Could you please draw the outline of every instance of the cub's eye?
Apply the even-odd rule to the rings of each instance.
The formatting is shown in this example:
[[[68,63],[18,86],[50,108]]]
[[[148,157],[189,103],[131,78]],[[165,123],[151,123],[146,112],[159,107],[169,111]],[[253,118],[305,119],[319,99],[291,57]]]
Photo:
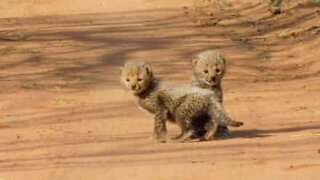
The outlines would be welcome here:
[[[216,72],[219,73],[222,71],[220,69],[216,69]]]
[[[207,74],[208,72],[208,70],[204,70],[204,73]]]
[[[130,81],[127,77],[126,81],[129,82]]]
[[[139,82],[143,80],[140,78],[137,79],[138,83]]]

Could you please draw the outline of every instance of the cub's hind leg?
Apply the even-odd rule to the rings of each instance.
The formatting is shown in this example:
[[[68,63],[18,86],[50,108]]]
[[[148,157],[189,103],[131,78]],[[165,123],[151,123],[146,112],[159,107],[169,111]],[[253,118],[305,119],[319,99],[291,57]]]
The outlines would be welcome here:
[[[175,119],[181,129],[181,135],[176,138],[179,141],[184,141],[196,134],[196,125],[197,119],[194,117],[198,117],[203,114],[206,114],[208,106],[207,99],[203,96],[199,94],[191,94],[186,96],[185,96],[183,100],[181,100],[181,102],[176,108],[174,112]]]
[[[218,124],[216,123],[212,120],[211,120],[206,124],[205,129],[206,129],[206,133],[203,137],[203,140],[210,141],[208,140],[213,140],[218,128]]]
[[[209,120],[205,126],[206,132],[206,133],[203,138],[205,140],[213,140],[219,128],[224,126],[219,126],[219,122],[224,118],[224,112],[222,108],[219,103],[218,103],[213,99],[211,99],[211,103],[208,107],[208,111],[207,111],[209,118]]]
[[[179,126],[181,130],[181,134],[176,137],[172,138],[173,141],[178,142],[183,142],[190,138],[193,134],[194,132],[190,123],[191,122],[191,118],[186,118],[185,116],[177,115],[176,117],[176,121]]]
[[[190,138],[192,137],[193,133],[193,131],[191,130],[183,130],[180,135],[174,138],[171,139],[175,142],[184,142]]]
[[[192,137],[195,132],[194,129],[192,119],[193,112],[189,109],[189,105],[186,103],[181,103],[176,109],[174,115],[175,115],[175,119],[181,130],[181,134],[173,139],[174,141],[179,142],[183,142]]]

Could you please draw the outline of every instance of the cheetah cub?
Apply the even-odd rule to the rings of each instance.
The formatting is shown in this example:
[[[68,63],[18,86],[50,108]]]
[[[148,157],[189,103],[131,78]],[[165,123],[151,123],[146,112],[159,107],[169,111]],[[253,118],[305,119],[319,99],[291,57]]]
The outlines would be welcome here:
[[[211,90],[216,96],[221,104],[223,101],[223,92],[221,82],[226,70],[226,59],[224,55],[218,51],[216,50],[207,50],[209,51],[204,51],[196,55],[192,62],[193,75],[192,78],[192,85],[201,88]],[[230,136],[230,133],[227,127],[218,126],[217,136]]]
[[[121,81],[125,88],[133,92],[138,101],[138,105],[150,113],[155,115],[154,136],[159,142],[166,142],[166,126],[165,122],[170,119],[174,122],[178,124],[181,130],[181,134],[175,138],[176,141],[181,142],[185,141],[194,134],[196,121],[203,115],[208,115],[207,121],[201,121],[206,132],[203,138],[204,140],[208,140],[212,139],[218,125],[228,126],[229,125],[238,127],[244,124],[241,122],[231,120],[224,112],[222,106],[211,91],[195,87],[187,86],[178,86],[164,82],[154,77],[151,68],[148,64],[141,62],[128,62],[122,67],[121,74]]]
[[[189,87],[183,86],[172,89],[165,89],[159,93],[159,97],[161,101],[165,107],[169,112],[181,129],[181,134],[174,139],[178,141],[183,141],[195,135],[199,128],[205,129],[205,134],[201,137],[201,140],[208,140],[213,139],[213,137],[216,133],[218,125],[219,126],[227,127],[228,125],[238,127],[244,124],[238,121],[234,121],[226,115],[223,109],[221,104],[211,91],[195,87]],[[203,117],[207,117],[204,122]]]
[[[166,135],[167,131],[166,130],[165,120],[167,114],[165,107],[161,104],[158,93],[166,87],[162,82],[154,78],[153,79],[153,74],[149,65],[143,62],[126,62],[123,67],[120,68],[121,71],[120,80],[125,89],[126,89],[133,93],[137,100],[138,104],[141,108],[154,115],[154,137],[157,141],[162,142],[166,142]]]

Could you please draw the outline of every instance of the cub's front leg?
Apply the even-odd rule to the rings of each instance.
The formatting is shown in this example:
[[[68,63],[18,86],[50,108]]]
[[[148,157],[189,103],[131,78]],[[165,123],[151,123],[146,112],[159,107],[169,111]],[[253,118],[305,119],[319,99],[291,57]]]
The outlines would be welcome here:
[[[161,143],[165,143],[166,141],[166,136],[167,132],[166,128],[166,124],[165,124],[168,117],[168,111],[166,109],[162,109],[155,113],[154,126],[154,134],[153,136],[157,141]]]

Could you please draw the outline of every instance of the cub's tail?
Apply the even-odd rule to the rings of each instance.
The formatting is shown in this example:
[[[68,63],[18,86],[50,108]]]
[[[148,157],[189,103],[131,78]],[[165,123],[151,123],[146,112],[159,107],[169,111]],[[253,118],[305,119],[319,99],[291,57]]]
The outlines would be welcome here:
[[[228,126],[239,127],[244,125],[244,123],[240,121],[232,120],[231,118],[227,117],[225,117],[223,121],[219,123],[220,125],[224,126]]]

